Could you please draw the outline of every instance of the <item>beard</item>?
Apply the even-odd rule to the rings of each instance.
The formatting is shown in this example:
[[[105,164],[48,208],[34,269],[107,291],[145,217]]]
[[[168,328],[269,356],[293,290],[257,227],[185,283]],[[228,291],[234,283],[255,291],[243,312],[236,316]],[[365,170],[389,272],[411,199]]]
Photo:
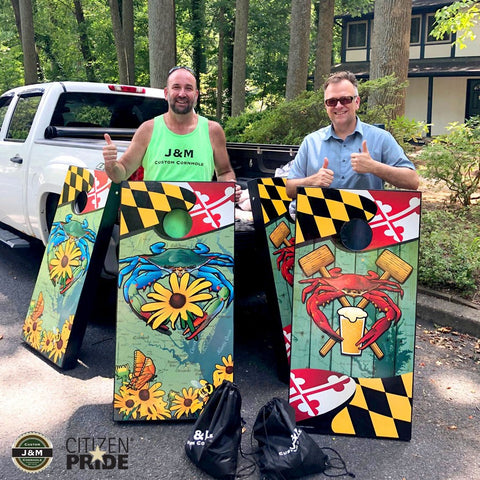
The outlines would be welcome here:
[[[169,103],[169,107],[174,113],[179,114],[186,114],[190,113],[193,109],[194,107],[194,103],[192,102],[188,102],[184,104],[178,104],[174,101],[170,101]]]

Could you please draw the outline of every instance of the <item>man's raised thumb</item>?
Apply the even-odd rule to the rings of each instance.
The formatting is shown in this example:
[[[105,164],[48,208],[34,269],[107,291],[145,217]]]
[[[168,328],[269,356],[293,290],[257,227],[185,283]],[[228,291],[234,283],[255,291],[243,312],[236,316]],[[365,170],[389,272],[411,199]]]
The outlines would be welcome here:
[[[110,144],[114,144],[113,143],[109,134],[107,133],[105,133],[104,136],[105,141],[110,145]]]
[[[328,167],[329,162],[327,157],[325,157],[324,160],[322,168],[325,169],[329,168]]]

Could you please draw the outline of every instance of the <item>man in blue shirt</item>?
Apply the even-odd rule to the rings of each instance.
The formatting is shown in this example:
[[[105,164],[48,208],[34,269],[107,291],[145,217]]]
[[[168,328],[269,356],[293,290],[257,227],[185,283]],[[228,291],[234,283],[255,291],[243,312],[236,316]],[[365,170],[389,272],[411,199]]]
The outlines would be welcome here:
[[[317,186],[335,188],[371,189],[382,189],[385,181],[398,188],[416,190],[419,185],[419,180],[415,167],[390,133],[384,130],[360,121],[356,114],[360,104],[356,77],[349,71],[333,73],[324,84],[325,107],[332,124],[306,136],[302,143],[296,156],[291,165],[286,185],[287,194],[292,198],[296,197],[297,186]]]

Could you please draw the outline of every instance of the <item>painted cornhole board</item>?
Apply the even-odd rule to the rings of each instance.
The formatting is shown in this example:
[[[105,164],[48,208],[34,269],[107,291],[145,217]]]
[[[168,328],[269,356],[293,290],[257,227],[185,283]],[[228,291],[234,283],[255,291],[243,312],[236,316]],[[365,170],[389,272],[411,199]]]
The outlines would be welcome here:
[[[363,437],[411,440],[417,275],[421,197],[420,192],[398,191],[370,191],[338,190],[306,187],[299,189],[297,200],[293,314],[292,319],[292,345],[289,401],[295,410],[297,423],[318,433],[351,435]]]
[[[282,329],[286,355],[285,364],[287,371],[290,354],[291,336],[291,320],[293,304],[293,297],[294,237],[295,223],[289,213],[289,206],[292,200],[286,193],[286,179],[278,177],[272,178],[260,178],[248,183],[256,232],[261,232],[265,251],[268,262],[267,266],[269,282],[265,289],[269,303],[269,308],[278,319],[278,323]]]
[[[121,196],[120,243],[117,313],[116,358],[113,407],[115,421],[156,420],[163,421],[196,419],[213,390],[226,379],[233,382],[233,257],[234,235],[234,188],[231,183],[213,182],[146,182],[123,182]]]
[[[34,289],[22,332],[23,339],[26,343],[60,368],[67,369],[75,366],[84,335],[89,314],[92,310],[97,282],[103,263],[114,223],[118,215],[119,197],[119,186],[112,184],[105,172],[70,166],[68,170]]]

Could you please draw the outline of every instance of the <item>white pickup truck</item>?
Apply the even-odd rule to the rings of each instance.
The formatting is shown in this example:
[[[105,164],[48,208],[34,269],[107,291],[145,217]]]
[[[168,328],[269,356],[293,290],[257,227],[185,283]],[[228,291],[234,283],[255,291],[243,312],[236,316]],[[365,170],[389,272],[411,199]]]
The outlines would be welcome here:
[[[103,136],[107,131],[116,142],[120,151],[124,150],[137,127],[145,120],[165,112],[168,108],[163,90],[151,88],[80,82],[55,82],[21,87],[10,90],[0,96],[0,239],[15,248],[29,244],[11,231],[17,231],[46,243],[58,200],[69,164],[89,168],[103,169],[102,147],[105,143]]]

